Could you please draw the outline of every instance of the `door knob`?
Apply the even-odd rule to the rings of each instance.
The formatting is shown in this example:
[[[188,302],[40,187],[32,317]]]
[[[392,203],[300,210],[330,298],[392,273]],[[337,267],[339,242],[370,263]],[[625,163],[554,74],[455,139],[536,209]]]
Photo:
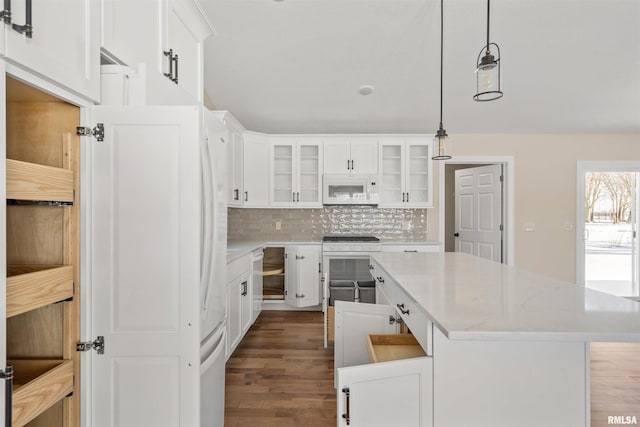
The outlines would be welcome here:
[[[454,233],[454,237],[459,237],[459,233],[455,232],[457,233]]]

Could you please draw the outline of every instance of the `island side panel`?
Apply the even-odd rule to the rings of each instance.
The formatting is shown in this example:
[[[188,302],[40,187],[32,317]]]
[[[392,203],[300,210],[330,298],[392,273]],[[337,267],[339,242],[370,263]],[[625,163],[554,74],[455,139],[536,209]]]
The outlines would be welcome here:
[[[465,341],[449,340],[438,329],[434,327],[434,427],[441,427],[501,427],[529,427],[589,427],[589,381],[588,377],[589,361],[588,345],[583,342],[555,342],[533,341],[528,342],[498,341]]]

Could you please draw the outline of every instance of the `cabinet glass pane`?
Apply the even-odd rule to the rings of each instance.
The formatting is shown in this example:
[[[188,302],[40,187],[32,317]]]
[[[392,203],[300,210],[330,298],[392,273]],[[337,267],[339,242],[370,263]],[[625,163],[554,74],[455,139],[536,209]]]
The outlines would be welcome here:
[[[407,188],[410,203],[427,202],[429,199],[429,174],[430,160],[428,150],[428,146],[424,145],[409,145],[408,172],[408,181]]]
[[[402,145],[382,145],[382,168],[381,173],[382,185],[380,197],[382,202],[387,203],[400,203],[402,200]]]
[[[283,203],[292,201],[293,187],[293,146],[289,145],[275,145],[274,149],[273,170],[274,202],[281,202]]]
[[[319,166],[319,151],[320,147],[317,145],[299,145],[299,182],[300,202],[318,202],[320,199],[320,184],[319,175],[320,171]]]

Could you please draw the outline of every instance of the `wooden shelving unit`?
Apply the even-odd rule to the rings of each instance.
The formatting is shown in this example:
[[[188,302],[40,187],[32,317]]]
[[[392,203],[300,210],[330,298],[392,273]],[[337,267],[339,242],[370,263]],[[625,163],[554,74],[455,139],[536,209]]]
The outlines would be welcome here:
[[[79,339],[80,300],[79,295],[80,270],[79,265],[79,137],[74,134],[80,115],[79,108],[13,79],[7,78],[6,216],[7,220],[6,264],[7,362],[14,370],[12,427],[75,427],[80,425],[79,355],[74,348]]]
[[[263,265],[263,301],[283,301],[285,297],[284,292],[284,278],[285,274],[284,259],[284,247],[271,247],[265,249],[264,253],[265,255]]]

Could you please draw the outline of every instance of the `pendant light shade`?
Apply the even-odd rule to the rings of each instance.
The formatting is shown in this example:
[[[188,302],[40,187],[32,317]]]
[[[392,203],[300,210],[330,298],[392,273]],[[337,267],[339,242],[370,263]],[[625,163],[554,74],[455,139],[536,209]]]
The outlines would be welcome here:
[[[500,56],[500,51],[499,46],[495,43],[490,43],[489,39],[490,21],[490,0],[487,0],[487,40],[485,45],[480,52],[477,59],[476,76],[476,93],[473,98],[475,101],[489,101],[501,98],[503,94],[501,87]]]
[[[440,50],[440,119],[439,128],[436,133],[434,139],[434,149],[436,152],[432,159],[435,160],[446,160],[451,159],[451,156],[446,154],[445,148],[446,148],[445,144],[448,139],[448,135],[443,126],[443,118],[442,120],[443,112],[443,0],[441,0],[441,19]]]

